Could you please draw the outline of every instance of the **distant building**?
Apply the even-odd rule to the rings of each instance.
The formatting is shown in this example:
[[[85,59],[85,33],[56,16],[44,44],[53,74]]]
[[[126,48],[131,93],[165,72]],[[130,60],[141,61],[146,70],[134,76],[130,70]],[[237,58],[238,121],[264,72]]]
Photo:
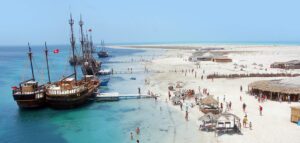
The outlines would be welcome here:
[[[216,62],[232,62],[232,59],[227,57],[215,57],[211,59],[213,60],[211,61]]]
[[[283,62],[275,62],[270,65],[271,68],[275,68],[288,69],[300,69],[300,60],[291,60],[293,61]]]
[[[193,53],[193,55],[189,57],[189,61],[195,62],[200,61],[211,61],[214,55],[212,53],[208,52],[195,52],[197,53]]]

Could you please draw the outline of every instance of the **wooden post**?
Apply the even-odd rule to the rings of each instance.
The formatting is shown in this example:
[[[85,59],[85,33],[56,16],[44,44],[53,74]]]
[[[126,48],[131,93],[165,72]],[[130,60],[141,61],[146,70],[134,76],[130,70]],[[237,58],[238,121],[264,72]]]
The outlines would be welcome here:
[[[271,96],[271,100],[273,100],[273,96],[272,92],[270,92]]]

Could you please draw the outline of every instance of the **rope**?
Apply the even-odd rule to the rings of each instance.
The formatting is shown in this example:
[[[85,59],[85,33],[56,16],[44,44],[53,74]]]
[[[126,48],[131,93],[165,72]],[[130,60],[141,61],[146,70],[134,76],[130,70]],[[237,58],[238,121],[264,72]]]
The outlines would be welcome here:
[[[40,74],[40,81],[45,82],[43,74],[42,70],[43,72],[43,70],[40,69],[36,63],[34,59],[32,60],[35,68],[33,69],[37,69],[36,70],[38,74],[39,76]],[[43,64],[42,63],[42,65],[43,65]]]

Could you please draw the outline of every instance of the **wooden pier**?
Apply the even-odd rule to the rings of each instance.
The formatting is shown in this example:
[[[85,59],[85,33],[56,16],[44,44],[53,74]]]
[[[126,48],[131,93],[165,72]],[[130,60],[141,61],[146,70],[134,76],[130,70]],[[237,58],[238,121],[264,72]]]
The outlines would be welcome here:
[[[152,96],[145,94],[121,94],[120,96],[120,94],[116,92],[111,92],[113,93],[98,93],[95,98],[95,101],[116,101],[128,99],[135,99],[150,98],[154,98],[154,96]]]

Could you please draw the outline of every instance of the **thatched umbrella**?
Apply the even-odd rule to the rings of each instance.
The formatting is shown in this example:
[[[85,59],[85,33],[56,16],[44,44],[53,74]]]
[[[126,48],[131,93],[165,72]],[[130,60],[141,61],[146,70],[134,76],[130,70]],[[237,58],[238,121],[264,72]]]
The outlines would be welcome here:
[[[204,98],[200,101],[201,104],[206,105],[217,105],[220,103],[218,101],[211,96],[208,96]]]

